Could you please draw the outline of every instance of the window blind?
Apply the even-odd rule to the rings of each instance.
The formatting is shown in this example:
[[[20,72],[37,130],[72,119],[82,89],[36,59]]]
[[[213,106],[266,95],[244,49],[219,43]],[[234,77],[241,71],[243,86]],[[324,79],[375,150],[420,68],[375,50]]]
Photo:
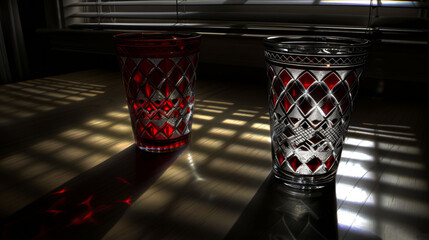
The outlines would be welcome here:
[[[312,29],[330,30],[367,31],[371,24],[387,15],[391,15],[391,17],[400,18],[402,14],[408,18],[413,18],[427,20],[427,12],[428,4],[422,1],[370,0],[139,0],[130,1],[114,0],[63,0],[63,16],[66,27],[72,28],[113,29],[190,28],[216,29],[221,30],[234,29],[239,30],[262,29],[267,30],[286,29],[290,28],[307,30]],[[393,9],[406,8],[406,11]]]
[[[72,28],[118,28],[135,27],[149,25],[165,25],[177,23],[177,7],[176,0],[156,0],[134,1],[123,1],[119,0],[111,1],[89,0],[63,0],[64,17],[65,25]]]

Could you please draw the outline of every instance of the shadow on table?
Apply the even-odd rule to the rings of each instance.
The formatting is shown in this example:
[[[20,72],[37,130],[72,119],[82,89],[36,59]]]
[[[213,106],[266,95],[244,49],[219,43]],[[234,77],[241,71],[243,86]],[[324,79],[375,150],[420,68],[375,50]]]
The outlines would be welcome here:
[[[337,214],[335,188],[335,182],[320,190],[309,192],[296,191],[282,184],[270,174],[232,228],[225,239],[320,239],[338,239]]]
[[[171,153],[148,153],[140,150],[133,145],[97,166],[73,179],[9,217],[1,226],[1,239],[101,239],[133,203],[142,194],[152,185],[184,150]]]

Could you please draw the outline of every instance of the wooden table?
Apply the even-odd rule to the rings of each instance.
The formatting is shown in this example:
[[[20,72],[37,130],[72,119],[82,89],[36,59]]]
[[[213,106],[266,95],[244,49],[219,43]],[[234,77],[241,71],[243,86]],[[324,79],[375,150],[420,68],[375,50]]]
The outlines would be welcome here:
[[[225,239],[316,239],[321,236],[329,239],[338,235],[339,239],[429,239],[429,186],[427,152],[427,110],[423,103],[401,99],[359,98],[345,144],[335,184],[317,192],[303,194],[291,191],[280,184],[271,175],[271,157],[265,81],[233,81],[229,79],[198,78],[196,103],[191,142],[187,148],[177,153],[156,154],[139,151],[134,144],[119,73],[102,70],[90,70],[0,86],[0,215],[3,219],[2,234],[3,239],[31,238],[64,239]]]

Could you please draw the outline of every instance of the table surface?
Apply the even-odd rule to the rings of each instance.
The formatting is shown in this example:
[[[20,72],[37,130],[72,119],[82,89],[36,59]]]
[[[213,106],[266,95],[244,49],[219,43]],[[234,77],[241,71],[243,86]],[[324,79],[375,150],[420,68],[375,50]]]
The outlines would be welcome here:
[[[135,147],[119,73],[102,70],[90,70],[0,86],[0,214],[2,222],[1,238],[8,239],[260,239],[333,239],[338,235],[338,239],[429,239],[429,172],[427,156],[427,107],[423,102],[400,99],[385,99],[361,96],[357,102],[345,144],[335,183],[320,191],[305,193],[293,191],[282,185],[272,177],[268,114],[265,81],[233,81],[229,79],[198,79],[197,94],[191,141],[187,148],[175,153],[154,154],[142,152]]]

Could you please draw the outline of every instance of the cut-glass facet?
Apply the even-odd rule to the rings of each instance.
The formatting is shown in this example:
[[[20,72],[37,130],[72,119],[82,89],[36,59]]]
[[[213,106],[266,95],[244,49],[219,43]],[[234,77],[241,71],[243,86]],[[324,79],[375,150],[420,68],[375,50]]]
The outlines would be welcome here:
[[[345,84],[338,84],[332,91],[335,98],[336,98],[337,102],[341,102],[341,101],[348,93],[347,88],[343,85]]]
[[[340,83],[340,80],[338,76],[333,71],[332,73],[327,76],[329,77],[327,77],[323,80],[330,90],[332,90],[339,81]]]
[[[302,96],[303,91],[301,87],[299,85],[301,84],[296,82],[298,81],[294,81],[292,84],[292,85],[288,90],[289,95],[293,98],[294,102],[295,101],[300,97]]]
[[[329,114],[335,107],[335,102],[331,97],[327,97],[321,107],[321,109],[325,114],[325,116]]]
[[[284,86],[286,87],[288,83],[289,83],[292,78],[288,72],[284,69],[283,69],[280,74],[279,76],[281,81],[282,81]]]
[[[353,86],[357,79],[356,73],[353,70],[353,73],[352,71],[346,79],[347,82],[350,89]]]
[[[330,170],[332,166],[335,162],[335,160],[334,156],[330,156],[329,158],[325,163],[326,168],[329,170]]]
[[[294,171],[298,171],[297,170],[302,164],[298,159],[296,156],[293,156],[287,159],[287,160]]]
[[[319,158],[315,157],[308,162],[306,164],[312,172],[315,172],[322,164],[321,160]]]
[[[299,80],[306,90],[307,89],[311,86],[310,85],[314,83],[315,81],[314,77],[308,72],[305,72],[304,74],[299,77]]]
[[[322,84],[316,84],[311,88],[309,90],[309,94],[312,99],[317,103],[325,97],[328,91],[329,90],[325,90],[326,86],[325,89]]]
[[[283,98],[283,106],[286,112],[288,112],[290,108],[292,105],[292,104],[289,100],[287,96],[285,95]]]
[[[283,89],[280,82],[281,81],[275,80],[274,86],[274,90],[277,96],[281,96],[280,95]]]
[[[283,161],[284,161],[284,157],[281,151],[278,151],[277,154],[277,158],[280,165],[282,165]]]
[[[302,98],[300,102],[299,101],[298,106],[301,110],[304,115],[308,115],[306,114],[312,109],[313,105],[312,100],[309,98],[305,97],[303,98]]]

